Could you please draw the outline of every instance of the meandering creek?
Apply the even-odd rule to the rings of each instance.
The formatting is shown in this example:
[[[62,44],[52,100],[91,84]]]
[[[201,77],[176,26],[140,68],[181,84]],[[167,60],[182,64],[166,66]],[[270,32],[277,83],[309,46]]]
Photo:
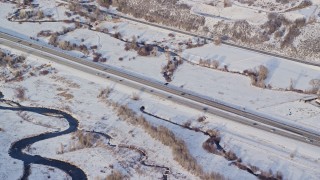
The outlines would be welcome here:
[[[79,124],[77,120],[69,114],[65,112],[58,110],[40,107],[33,107],[21,106],[20,104],[10,101],[4,100],[0,100],[0,102],[5,103],[11,105],[11,107],[4,106],[0,105],[0,111],[24,111],[31,112],[39,114],[46,116],[59,115],[69,122],[69,126],[67,129],[62,131],[48,132],[37,135],[19,140],[13,143],[12,144],[9,150],[9,155],[13,158],[24,162],[24,171],[22,179],[27,179],[30,173],[30,164],[37,164],[49,166],[59,169],[63,171],[69,175],[72,179],[79,180],[86,180],[87,177],[83,170],[76,166],[69,163],[58,160],[42,157],[38,155],[31,155],[23,152],[23,150],[35,143],[40,141],[49,139],[57,137],[71,133],[77,131]]]

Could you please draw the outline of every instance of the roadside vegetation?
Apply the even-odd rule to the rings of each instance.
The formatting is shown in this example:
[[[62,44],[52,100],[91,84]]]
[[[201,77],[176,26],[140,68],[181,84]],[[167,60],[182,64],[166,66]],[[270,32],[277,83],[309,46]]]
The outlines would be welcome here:
[[[50,65],[44,64],[43,64],[39,66],[32,66],[27,63],[26,62],[26,56],[24,55],[17,55],[12,53],[8,50],[0,48],[0,82],[2,81],[6,83],[7,82],[17,82],[22,81],[26,78],[32,77],[33,76],[37,76],[46,75],[50,73],[54,73],[56,72],[54,68],[53,69]]]
[[[250,77],[252,86],[256,86],[261,88],[265,88],[268,86],[265,84],[265,80],[266,80],[268,76],[268,72],[269,72],[267,67],[263,65],[261,65],[256,68],[257,69],[250,70],[246,70],[242,73]],[[269,88],[271,88],[270,85]]]

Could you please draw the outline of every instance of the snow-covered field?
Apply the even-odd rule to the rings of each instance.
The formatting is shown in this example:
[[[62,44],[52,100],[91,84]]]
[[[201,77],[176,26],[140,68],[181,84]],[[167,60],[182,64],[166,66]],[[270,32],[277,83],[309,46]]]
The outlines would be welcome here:
[[[55,179],[66,180],[70,180],[71,178],[62,171],[58,169],[42,165],[31,164],[31,173],[29,177],[29,179]]]
[[[194,179],[194,177],[174,162],[169,148],[152,139],[140,127],[135,127],[120,120],[116,115],[113,109],[97,98],[100,89],[106,87],[114,88],[110,95],[110,100],[124,104],[128,103],[130,107],[138,112],[141,105],[146,106],[148,111],[180,124],[191,121],[191,126],[207,129],[218,129],[222,135],[222,144],[226,149],[233,150],[244,162],[261,168],[266,171],[270,169],[274,172],[280,171],[286,179],[300,179],[306,177],[310,179],[316,179],[320,174],[318,170],[319,160],[318,148],[277,136],[238,124],[229,121],[215,116],[187,108],[163,99],[108,81],[70,69],[57,64],[51,64],[58,70],[57,74],[29,78],[21,82],[3,84],[1,90],[7,99],[17,100],[11,88],[18,86],[26,88],[27,99],[21,104],[28,105],[67,109],[80,121],[80,128],[91,131],[103,132],[112,136],[111,144],[121,144],[134,145],[145,149],[149,156],[148,161],[171,168],[175,178],[181,178]],[[139,163],[135,161],[137,154],[133,152],[106,149],[98,147],[57,154],[61,144],[67,145],[70,140],[70,135],[39,142],[31,146],[31,153],[47,157],[68,161],[82,168],[88,174],[89,180],[98,177],[104,177],[111,172],[113,168],[119,170],[133,178],[149,178],[162,177],[158,169],[140,167]],[[255,179],[253,176],[233,166],[229,166],[229,162],[220,156],[209,154],[202,149],[202,144],[207,138],[201,134],[146,116],[149,121],[156,125],[164,125],[174,132],[179,138],[184,139],[192,155],[204,166],[205,170],[219,172],[231,179]],[[4,128],[3,137],[8,137],[7,133],[17,134],[22,127],[2,122],[7,127],[15,126],[16,130],[11,132],[9,128]],[[49,63],[46,61],[30,55],[27,61],[35,64]],[[68,100],[59,95],[62,90],[74,96]],[[133,92],[138,92],[141,100],[135,101],[130,98]],[[44,128],[32,123],[32,132],[44,132],[34,127]],[[195,119],[202,115],[208,116],[204,122],[199,122]],[[9,171],[1,168],[5,178]],[[2,116],[7,117],[10,112],[3,111]],[[139,174],[139,168],[142,168],[145,173]],[[57,76],[65,80],[58,80]],[[55,125],[54,118],[51,125]],[[45,125],[49,122],[44,120]],[[60,122],[61,127],[64,124]]]
[[[110,101],[126,104],[140,115],[139,108],[144,105],[148,111],[182,125],[190,121],[192,126],[205,130],[212,129],[220,130],[222,136],[221,145],[228,150],[232,150],[244,163],[259,167],[263,171],[281,172],[284,179],[318,179],[320,175],[320,157],[318,148],[235,123],[213,115],[191,109],[152,95],[132,89],[122,85],[93,76],[27,54],[27,62],[33,66],[50,63],[59,73],[27,78],[20,82],[1,83],[0,90],[6,98],[18,101],[14,89],[21,87],[26,89],[26,99],[21,103],[26,105],[50,107],[69,111],[79,120],[81,129],[106,133],[112,137],[111,144],[124,144],[137,146],[147,151],[148,161],[158,165],[170,167],[172,173],[168,179],[196,179],[196,177],[185,170],[175,161],[170,148],[153,139],[140,127],[133,126],[120,119],[114,109],[97,97],[101,89],[108,87],[113,89],[109,97]],[[222,45],[217,46],[211,43],[200,47],[183,50],[182,57],[196,64],[201,60],[217,60],[222,68],[226,65],[230,71],[241,72],[263,65],[270,71],[264,83],[272,85],[272,89],[263,89],[252,86],[249,78],[242,75],[203,67],[185,62],[175,71],[171,85],[193,91],[204,96],[238,106],[310,129],[319,130],[320,107],[313,103],[304,103],[299,100],[311,95],[283,90],[292,86],[297,89],[308,90],[312,87],[309,83],[311,79],[320,79],[320,68],[264,55]],[[104,178],[114,170],[119,171],[133,179],[150,179],[161,178],[163,171],[156,168],[146,167],[139,162],[139,152],[117,148],[95,147],[57,154],[62,145],[67,147],[72,140],[71,134],[60,137],[38,142],[32,145],[30,153],[71,162],[85,171],[89,179]],[[165,54],[160,52],[156,57],[140,56],[133,50],[125,51],[125,42],[105,34],[81,28],[59,37],[60,40],[67,40],[73,43],[82,43],[89,46],[98,45],[97,51],[107,58],[106,64],[121,68],[158,81],[166,82],[161,73],[161,69],[167,62]],[[31,113],[32,121],[23,121],[16,113],[8,111],[0,111],[1,143],[0,179],[18,179],[23,173],[23,163],[10,158],[7,152],[11,143],[24,137],[48,131],[62,130],[68,125],[63,119],[43,117]],[[155,118],[146,116],[147,120],[155,125],[163,125],[172,131],[178,137],[185,141],[191,153],[204,168],[207,173],[212,171],[222,174],[229,179],[255,179],[256,177],[238,168],[221,156],[208,153],[202,147],[202,143],[209,138],[202,134],[182,128]],[[102,22],[94,27],[107,28],[110,33],[120,32],[123,39],[130,39],[135,36],[138,42],[154,43],[176,49],[181,42],[197,40],[184,35],[167,36],[171,32],[123,20]],[[42,30],[60,31],[65,27],[74,26],[63,22],[49,23],[19,23],[7,21],[6,16],[15,9],[13,5],[0,2],[1,31],[16,35],[22,38],[36,37],[38,32]],[[69,178],[58,170],[32,164],[30,178],[44,178],[49,176],[55,179]],[[64,6],[56,7],[56,2],[38,0],[43,11],[57,19],[66,19]],[[243,19],[251,19],[253,23],[263,19],[255,9],[249,12],[243,7],[238,7],[236,1],[232,8],[219,13],[219,16],[230,15],[226,18],[235,19],[229,12],[245,11]],[[211,6],[192,1],[195,14],[205,10],[216,13]],[[131,99],[133,91],[140,96],[139,102]],[[9,50],[14,53],[21,54],[20,52],[1,45],[0,48]],[[204,122],[196,121],[199,116],[207,116]],[[49,38],[39,38],[40,43],[47,43]],[[72,53],[81,56],[79,52]]]
[[[1,110],[0,117],[1,121],[0,124],[2,131],[0,131],[1,136],[0,140],[1,144],[0,148],[1,152],[0,155],[0,179],[19,179],[23,173],[23,162],[18,160],[13,159],[9,156],[8,152],[10,147],[12,143],[23,138],[43,133],[51,130],[42,126],[38,126],[26,121],[22,120],[22,118],[17,115],[16,112],[4,111]],[[1,86],[1,90],[3,89]]]

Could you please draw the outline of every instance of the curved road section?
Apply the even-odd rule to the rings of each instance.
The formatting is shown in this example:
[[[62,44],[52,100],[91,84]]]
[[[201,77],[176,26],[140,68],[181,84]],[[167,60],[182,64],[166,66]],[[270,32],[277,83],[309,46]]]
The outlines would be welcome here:
[[[14,142],[9,150],[9,154],[12,158],[20,160],[24,162],[24,173],[21,179],[28,179],[30,172],[30,164],[37,164],[49,166],[54,167],[63,171],[70,176],[75,180],[86,180],[87,178],[86,174],[81,169],[74,165],[61,161],[42,157],[38,155],[32,155],[26,154],[23,150],[35,143],[44,140],[52,138],[71,133],[76,131],[78,127],[78,121],[70,115],[62,111],[51,109],[36,107],[28,107],[24,106],[8,107],[0,106],[0,110],[19,111],[26,111],[41,114],[43,115],[50,114],[60,115],[67,120],[69,124],[69,128],[63,131],[57,132],[50,132],[41,134],[36,136],[30,137]]]

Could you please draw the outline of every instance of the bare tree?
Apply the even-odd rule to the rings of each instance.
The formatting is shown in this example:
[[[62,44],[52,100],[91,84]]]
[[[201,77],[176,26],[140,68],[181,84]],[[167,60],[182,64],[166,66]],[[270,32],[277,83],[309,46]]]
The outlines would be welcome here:
[[[50,38],[49,40],[49,44],[54,45],[52,46],[57,46],[58,34],[57,33],[53,33]]]
[[[320,79],[314,79],[310,80],[309,84],[312,86],[311,93],[316,94],[320,89]]]
[[[258,77],[258,81],[262,81],[266,79],[268,74],[268,70],[267,67],[263,66],[265,65],[261,65],[259,66]]]
[[[222,39],[221,41],[221,37],[217,36],[216,38],[215,36],[213,43],[214,41],[214,44],[218,46],[219,45],[221,45]]]
[[[39,19],[43,19],[44,18],[44,14],[42,10],[39,10],[37,13],[38,20]]]
[[[167,47],[165,50],[166,59],[168,63],[171,61],[170,58],[170,53]]]

